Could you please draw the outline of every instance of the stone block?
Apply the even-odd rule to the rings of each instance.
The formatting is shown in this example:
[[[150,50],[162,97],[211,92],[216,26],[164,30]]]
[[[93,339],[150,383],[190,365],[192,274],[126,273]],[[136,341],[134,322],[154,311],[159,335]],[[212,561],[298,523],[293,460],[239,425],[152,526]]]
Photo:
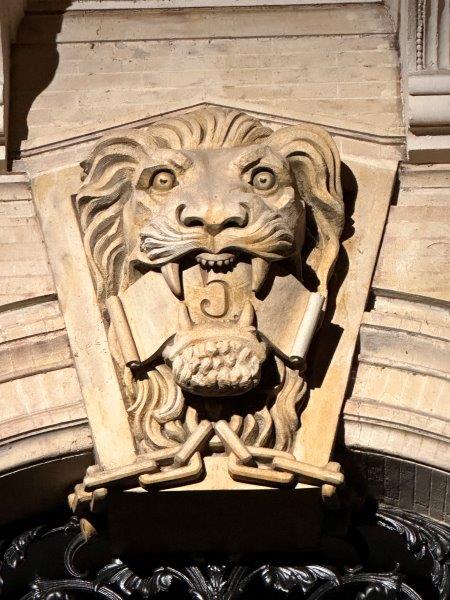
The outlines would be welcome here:
[[[391,290],[390,294],[407,295],[414,297],[426,297],[438,302],[448,301],[450,297],[450,277],[448,267],[450,257],[447,240],[449,223],[447,206],[393,206],[391,209],[373,285],[376,290]]]

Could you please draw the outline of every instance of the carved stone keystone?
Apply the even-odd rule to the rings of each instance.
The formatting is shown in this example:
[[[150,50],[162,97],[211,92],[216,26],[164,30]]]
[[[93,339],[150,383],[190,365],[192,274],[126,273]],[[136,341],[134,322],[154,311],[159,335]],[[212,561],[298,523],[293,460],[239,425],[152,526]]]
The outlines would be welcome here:
[[[136,463],[119,469],[90,471],[85,480],[86,489],[118,487],[170,488],[198,481],[209,474],[203,458],[216,456],[227,462],[229,476],[238,481],[274,486],[293,485],[297,480],[328,485],[342,484],[343,476],[331,469],[299,463],[292,453],[294,439],[300,428],[299,415],[307,388],[303,375],[307,350],[324,311],[328,280],[338,253],[344,213],[340,180],[340,159],[332,138],[320,127],[309,125],[286,127],[274,132],[250,115],[234,110],[211,106],[157,122],[144,129],[116,132],[98,142],[83,165],[84,180],[74,201],[85,250],[108,335],[109,346],[119,377],[137,455]]]
[[[339,153],[329,135],[317,126],[294,126],[274,132],[253,118],[239,111],[209,108],[161,121],[141,132],[127,131],[101,139],[83,165],[86,177],[74,201],[97,294],[108,329],[110,349],[119,374],[138,454],[147,459],[140,469],[132,469],[119,478],[111,473],[111,484],[129,486],[133,472],[143,487],[181,485],[204,476],[201,457],[207,454],[229,454],[229,472],[232,478],[272,485],[292,483],[293,475],[311,477],[307,466],[292,466],[292,444],[299,427],[299,407],[307,389],[302,375],[306,353],[321,316],[327,292],[327,282],[338,252],[343,216]],[[322,469],[322,483],[336,483],[336,477]],[[157,465],[156,472],[145,474],[148,460]],[[97,487],[105,485],[105,477],[99,473]],[[96,487],[91,475],[86,482],[90,488]],[[315,480],[321,471],[313,469]]]

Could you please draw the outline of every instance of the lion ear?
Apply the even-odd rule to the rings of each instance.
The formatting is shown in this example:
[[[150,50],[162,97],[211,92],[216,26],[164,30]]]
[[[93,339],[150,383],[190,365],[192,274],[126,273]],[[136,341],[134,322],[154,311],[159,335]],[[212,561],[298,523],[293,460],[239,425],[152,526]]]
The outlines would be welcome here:
[[[318,291],[326,298],[328,281],[339,251],[339,241],[344,221],[344,207],[340,177],[341,164],[339,154],[335,144],[331,137],[324,129],[315,125],[299,125],[280,129],[271,135],[267,141],[268,145],[288,159],[297,184],[297,188],[307,206],[307,229],[314,237],[314,244],[305,262],[314,272],[318,281]]]

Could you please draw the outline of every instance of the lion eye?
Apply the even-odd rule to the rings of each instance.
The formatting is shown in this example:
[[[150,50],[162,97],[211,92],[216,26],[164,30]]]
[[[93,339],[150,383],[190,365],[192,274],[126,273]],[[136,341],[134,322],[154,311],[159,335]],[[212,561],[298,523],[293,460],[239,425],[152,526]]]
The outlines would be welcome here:
[[[275,175],[272,171],[268,169],[264,169],[259,171],[253,175],[251,183],[253,187],[259,190],[269,190],[274,186],[275,182]]]
[[[151,187],[159,191],[167,191],[173,188],[176,182],[175,175],[170,171],[158,171],[153,177],[151,183]]]

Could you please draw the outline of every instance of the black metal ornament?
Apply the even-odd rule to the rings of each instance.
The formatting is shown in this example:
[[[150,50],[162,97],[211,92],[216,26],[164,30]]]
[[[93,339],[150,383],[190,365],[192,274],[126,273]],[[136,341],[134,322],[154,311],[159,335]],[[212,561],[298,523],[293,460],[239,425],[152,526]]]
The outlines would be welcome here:
[[[226,600],[257,598],[289,598],[313,600],[447,600],[450,596],[450,572],[449,568],[450,530],[444,525],[412,512],[383,508],[366,520],[368,527],[394,536],[384,549],[385,554],[399,544],[406,557],[406,570],[396,562],[391,571],[371,571],[360,547],[353,543],[353,548],[361,559],[361,565],[344,567],[324,552],[314,555],[314,562],[307,562],[312,556],[301,555],[281,564],[272,557],[265,562],[251,562],[243,557],[237,561],[209,562],[208,557],[200,557],[195,561],[186,556],[185,563],[152,564],[148,557],[140,557],[141,565],[137,571],[125,558],[110,558],[104,542],[94,538],[87,543],[80,532],[78,520],[73,517],[67,522],[58,526],[43,524],[27,530],[4,542],[0,554],[0,596],[6,600],[73,600],[93,598],[115,600],[177,599]],[[358,536],[348,537],[341,542],[347,544]],[[49,577],[47,573],[50,564],[53,577]],[[423,574],[415,578],[415,570]]]

